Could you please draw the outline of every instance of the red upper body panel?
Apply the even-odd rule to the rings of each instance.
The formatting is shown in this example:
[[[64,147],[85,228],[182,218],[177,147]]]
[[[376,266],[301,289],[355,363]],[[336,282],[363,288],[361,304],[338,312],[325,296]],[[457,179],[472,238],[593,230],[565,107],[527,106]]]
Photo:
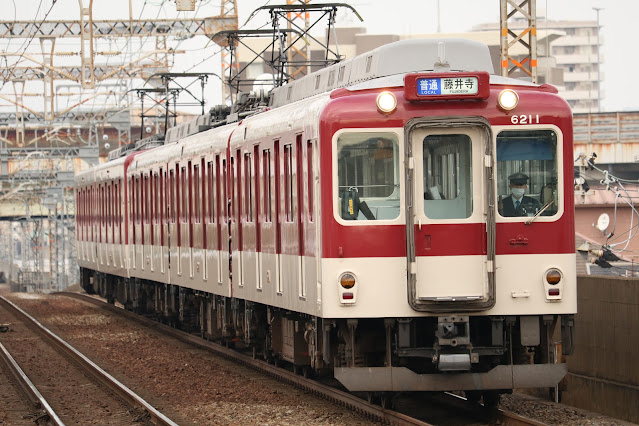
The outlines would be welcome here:
[[[540,87],[491,85],[488,99],[406,101],[403,87],[385,89],[394,93],[398,101],[397,109],[393,113],[385,114],[378,111],[376,105],[376,97],[383,89],[352,91],[341,89],[333,92],[331,101],[323,111],[320,120],[321,180],[322,225],[323,231],[322,256],[327,258],[348,257],[406,257],[406,226],[369,224],[362,226],[345,226],[337,222],[332,214],[333,180],[332,138],[336,131],[345,128],[403,128],[409,120],[419,117],[478,116],[486,118],[492,126],[510,126],[514,131],[519,127],[511,123],[512,115],[539,116],[539,125],[553,125],[559,128],[563,135],[563,174],[564,214],[554,222],[535,222],[530,225],[519,222],[497,223],[496,234],[496,255],[514,254],[574,253],[573,145],[572,114],[567,103],[555,94],[554,88],[544,85]],[[428,225],[428,235],[417,236],[415,242],[417,255],[432,256],[486,254],[486,239],[485,224],[481,223]],[[519,94],[519,104],[513,111],[505,112],[498,108],[497,95],[507,87],[513,88]]]

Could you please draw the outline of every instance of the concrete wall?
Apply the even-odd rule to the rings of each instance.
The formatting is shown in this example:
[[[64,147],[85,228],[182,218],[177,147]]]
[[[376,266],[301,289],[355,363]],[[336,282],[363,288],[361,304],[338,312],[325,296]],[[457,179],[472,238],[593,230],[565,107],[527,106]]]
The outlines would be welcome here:
[[[600,277],[580,275],[578,279],[578,312],[575,323],[575,352],[568,359],[569,374],[566,378],[567,389],[562,393],[562,402],[567,404],[639,424],[639,279],[633,278]]]

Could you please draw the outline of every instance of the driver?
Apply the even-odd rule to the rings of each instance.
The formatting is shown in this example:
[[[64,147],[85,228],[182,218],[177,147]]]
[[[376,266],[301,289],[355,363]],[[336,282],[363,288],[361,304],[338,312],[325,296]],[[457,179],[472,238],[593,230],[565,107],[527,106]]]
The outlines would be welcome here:
[[[526,174],[519,172],[509,175],[508,179],[510,183],[509,187],[512,194],[502,200],[502,204],[501,215],[506,217],[531,216],[535,214],[540,208],[540,204],[536,199],[523,195],[528,187],[528,182],[529,178]]]

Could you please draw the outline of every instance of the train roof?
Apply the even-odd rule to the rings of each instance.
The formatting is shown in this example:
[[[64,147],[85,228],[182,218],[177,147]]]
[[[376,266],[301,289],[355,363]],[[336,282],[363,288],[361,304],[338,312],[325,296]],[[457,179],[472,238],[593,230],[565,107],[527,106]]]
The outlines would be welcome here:
[[[271,94],[271,107],[277,107],[338,88],[353,86],[361,83],[391,76],[401,77],[401,83],[395,85],[403,85],[403,75],[407,73],[432,71],[441,72],[483,71],[491,74],[495,74],[488,46],[477,41],[462,39],[443,38],[441,39],[419,39],[403,40],[388,44],[318,71],[273,90]],[[371,88],[380,86],[369,84]]]
[[[200,139],[191,137],[209,129],[216,128],[258,115],[268,109],[280,108],[301,100],[328,93],[339,88],[355,91],[385,87],[403,87],[405,74],[416,72],[466,72],[481,71],[490,74],[490,84],[526,86],[539,86],[529,82],[495,75],[488,46],[480,42],[464,39],[442,38],[440,39],[413,39],[394,42],[312,73],[273,90],[269,97],[262,93],[243,93],[233,108],[220,106],[212,108],[210,113],[167,130],[166,138],[147,138],[120,149],[110,155],[109,160],[138,151],[158,146],[189,141],[194,142]]]

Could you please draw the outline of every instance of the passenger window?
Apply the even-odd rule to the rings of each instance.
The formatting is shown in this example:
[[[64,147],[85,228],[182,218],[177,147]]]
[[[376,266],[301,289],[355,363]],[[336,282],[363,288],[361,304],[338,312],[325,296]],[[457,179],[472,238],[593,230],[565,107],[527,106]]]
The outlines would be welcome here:
[[[472,143],[470,137],[464,134],[445,134],[441,135],[428,135],[423,142],[423,154],[424,212],[427,217],[433,219],[463,219],[471,216],[473,209],[472,171]]]
[[[399,164],[399,147],[397,134],[384,132],[342,133],[337,141],[339,216],[345,220],[391,220],[399,217],[400,210]]]
[[[543,209],[542,216],[551,216],[557,213],[559,207],[558,186],[557,134],[551,130],[522,130],[520,131],[502,131],[497,136],[497,178],[498,210],[501,216],[508,217],[529,217],[533,216]]]

